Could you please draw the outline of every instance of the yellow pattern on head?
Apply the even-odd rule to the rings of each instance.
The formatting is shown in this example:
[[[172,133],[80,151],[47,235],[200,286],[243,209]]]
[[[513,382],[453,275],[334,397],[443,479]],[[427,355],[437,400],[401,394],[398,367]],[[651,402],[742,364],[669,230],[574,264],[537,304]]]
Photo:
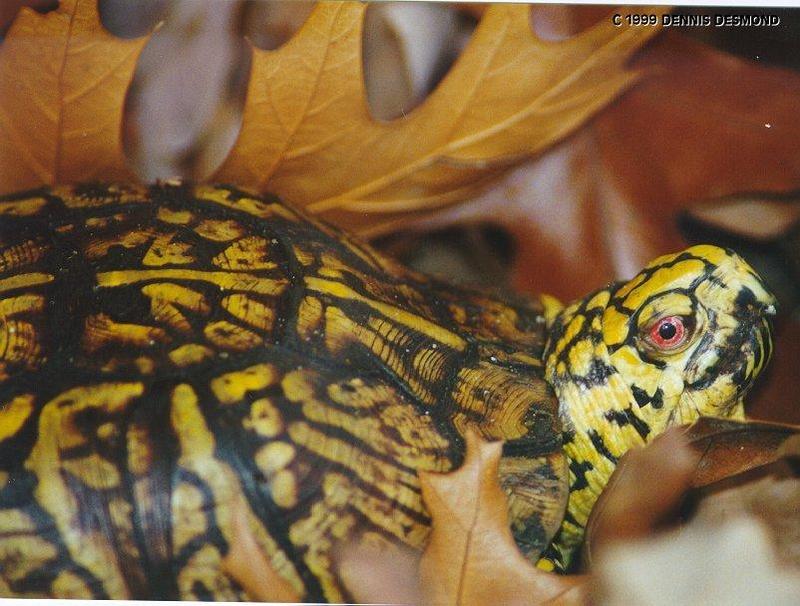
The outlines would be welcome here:
[[[771,355],[771,316],[775,311],[775,300],[753,269],[734,252],[711,245],[702,245],[658,258],[627,283],[614,284],[566,307],[554,320],[545,356],[546,376],[556,392],[565,429],[565,451],[570,460],[571,487],[568,514],[556,545],[567,560],[579,542],[590,511],[621,455],[631,447],[644,444],[672,425],[692,422],[702,415],[738,417],[743,415],[742,398]]]

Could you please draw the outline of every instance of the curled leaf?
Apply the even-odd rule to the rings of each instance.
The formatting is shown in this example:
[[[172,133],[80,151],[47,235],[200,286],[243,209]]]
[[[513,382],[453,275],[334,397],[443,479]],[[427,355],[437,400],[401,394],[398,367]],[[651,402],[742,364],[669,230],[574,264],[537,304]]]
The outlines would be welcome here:
[[[788,425],[755,421],[736,421],[714,418],[702,418],[687,430],[687,436],[692,449],[701,456],[694,473],[692,484],[695,488],[709,485],[731,476],[771,463],[781,456],[781,448],[788,438],[800,434],[800,427]]]
[[[510,532],[506,496],[500,488],[497,477],[502,447],[502,442],[487,443],[473,433],[467,432],[467,456],[459,470],[446,474],[420,473],[423,498],[432,518],[432,531],[420,564],[420,575],[426,603],[437,605],[457,605],[471,606],[504,604],[581,603],[583,595],[583,577],[561,577],[538,570],[519,551]]]
[[[296,36],[277,51],[254,51],[251,77],[240,136],[231,153],[214,178],[269,190],[293,202],[307,204],[313,212],[335,212],[338,222],[364,226],[413,209],[432,209],[461,199],[517,159],[537,153],[575,129],[637,79],[637,73],[623,68],[629,56],[656,32],[651,28],[617,28],[605,21],[572,38],[556,43],[539,40],[530,29],[528,5],[496,4],[487,9],[469,44],[441,83],[424,102],[409,115],[385,124],[370,117],[364,90],[361,53],[364,4],[320,2]]]
[[[649,446],[631,450],[623,456],[592,511],[587,527],[583,555],[585,565],[591,568],[597,558],[595,554],[609,544],[648,536],[669,518],[673,519],[686,492],[691,485],[692,475],[699,458],[690,448],[680,429],[673,429],[656,438]]]

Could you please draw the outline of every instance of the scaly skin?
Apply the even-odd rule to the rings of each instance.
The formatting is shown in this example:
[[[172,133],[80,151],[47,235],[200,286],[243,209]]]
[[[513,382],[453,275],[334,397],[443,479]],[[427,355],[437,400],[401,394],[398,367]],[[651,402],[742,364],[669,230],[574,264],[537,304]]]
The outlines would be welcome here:
[[[550,553],[558,568],[569,567],[592,508],[621,456],[630,448],[644,445],[672,425],[690,423],[705,415],[744,419],[743,397],[769,360],[772,351],[769,316],[775,313],[775,300],[753,269],[733,252],[709,245],[701,245],[656,259],[630,281],[612,285],[568,306],[555,318],[545,354],[547,379],[557,394],[565,430],[565,447],[570,469],[570,496],[564,522]],[[660,319],[680,317],[687,332],[676,346],[663,348],[650,337]]]

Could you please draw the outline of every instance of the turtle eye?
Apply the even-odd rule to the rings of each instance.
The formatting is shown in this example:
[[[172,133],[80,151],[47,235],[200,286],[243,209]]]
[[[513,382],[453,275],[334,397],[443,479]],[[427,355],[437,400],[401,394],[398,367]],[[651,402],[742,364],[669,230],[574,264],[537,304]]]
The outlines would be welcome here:
[[[681,316],[669,316],[660,319],[651,326],[648,336],[648,340],[658,349],[664,351],[672,351],[678,348],[686,342],[689,336],[689,331],[684,320]]]

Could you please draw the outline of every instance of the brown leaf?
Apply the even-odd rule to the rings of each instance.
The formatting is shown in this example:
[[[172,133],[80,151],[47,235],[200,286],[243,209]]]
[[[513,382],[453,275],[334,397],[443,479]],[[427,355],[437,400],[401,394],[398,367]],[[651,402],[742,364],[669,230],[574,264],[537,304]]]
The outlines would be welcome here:
[[[795,118],[800,110],[800,75],[795,72],[737,58],[674,32],[668,32],[637,58],[636,67],[658,70],[661,76],[649,79],[612,107],[596,122],[596,131],[605,161],[625,194],[648,210],[657,207],[663,212],[684,206],[691,201],[728,195],[743,191],[780,191],[795,188],[800,184],[800,125]],[[663,216],[652,218],[663,227]]]
[[[689,448],[688,441],[679,427],[664,433],[646,447],[631,450],[623,456],[591,513],[587,526],[583,555],[584,564],[590,569],[596,559],[595,553],[609,543],[645,537],[654,532],[662,524],[674,516],[687,490],[691,486],[692,476],[699,457]]]
[[[420,564],[420,575],[426,603],[438,605],[453,604],[468,606],[504,604],[580,604],[584,598],[582,577],[562,577],[546,573],[535,568],[522,555],[515,544],[509,528],[506,498],[497,481],[498,467],[502,450],[502,442],[487,443],[469,431],[467,435],[467,453],[464,463],[457,471],[446,474],[420,473],[422,495],[432,519],[432,532]]]
[[[696,488],[707,486],[724,479],[753,469],[771,463],[781,456],[781,448],[788,438],[800,434],[800,427],[782,424],[753,421],[745,422],[714,418],[701,418],[686,431],[690,446],[701,457],[695,470],[691,485]]]
[[[356,603],[411,604],[422,604],[423,600],[419,585],[418,570],[420,553],[399,545],[366,545],[355,542],[343,548],[336,558],[336,567],[341,581],[347,589],[348,593]]]
[[[792,228],[800,222],[800,200],[795,192],[789,195],[751,194],[734,196],[717,200],[703,201],[696,203],[688,211],[689,216],[707,226],[744,238],[767,243],[786,235]]]
[[[652,42],[634,58],[633,67],[648,71],[648,76],[596,116],[588,126],[542,156],[516,168],[465,205],[447,210],[421,226],[425,228],[469,221],[499,223],[511,233],[517,246],[511,283],[519,290],[551,293],[569,300],[615,279],[630,277],[652,258],[686,246],[677,224],[677,215],[698,201],[712,204],[721,196],[747,191],[784,191],[800,187],[800,126],[795,117],[800,109],[800,75],[791,70],[770,67],[738,58],[670,31]],[[570,9],[579,25],[593,22],[609,7]],[[773,223],[790,221],[795,209],[786,208]],[[408,223],[408,216],[390,227],[396,228]]]
[[[121,129],[124,100],[138,56],[147,39],[122,40],[108,34],[100,24],[95,0],[62,0],[57,10],[41,15],[27,8],[21,9],[0,49],[0,164],[0,193],[42,185],[97,178],[126,180],[134,178],[127,167],[121,143]]]
[[[585,564],[590,567],[597,559],[596,552],[612,542],[650,536],[664,525],[679,523],[679,507],[687,497],[694,502],[734,485],[752,481],[751,471],[763,469],[783,456],[791,446],[787,441],[800,435],[800,427],[754,421],[745,422],[714,418],[702,418],[688,428],[674,428],[656,439],[646,448],[630,450],[622,459],[593,510],[588,523],[583,554]]]
[[[488,8],[465,51],[426,101],[406,117],[385,124],[369,117],[361,73],[361,27],[365,7],[361,3],[320,3],[296,36],[277,51],[254,51],[252,72],[240,136],[230,156],[213,178],[270,190],[315,212],[336,211],[337,222],[355,225],[373,224],[384,216],[416,209],[431,209],[463,199],[479,184],[518,159],[536,153],[568,134],[632,83],[637,74],[622,67],[629,56],[655,32],[649,28],[616,28],[606,21],[570,39],[556,43],[539,41],[530,30],[528,6],[500,4]]]

